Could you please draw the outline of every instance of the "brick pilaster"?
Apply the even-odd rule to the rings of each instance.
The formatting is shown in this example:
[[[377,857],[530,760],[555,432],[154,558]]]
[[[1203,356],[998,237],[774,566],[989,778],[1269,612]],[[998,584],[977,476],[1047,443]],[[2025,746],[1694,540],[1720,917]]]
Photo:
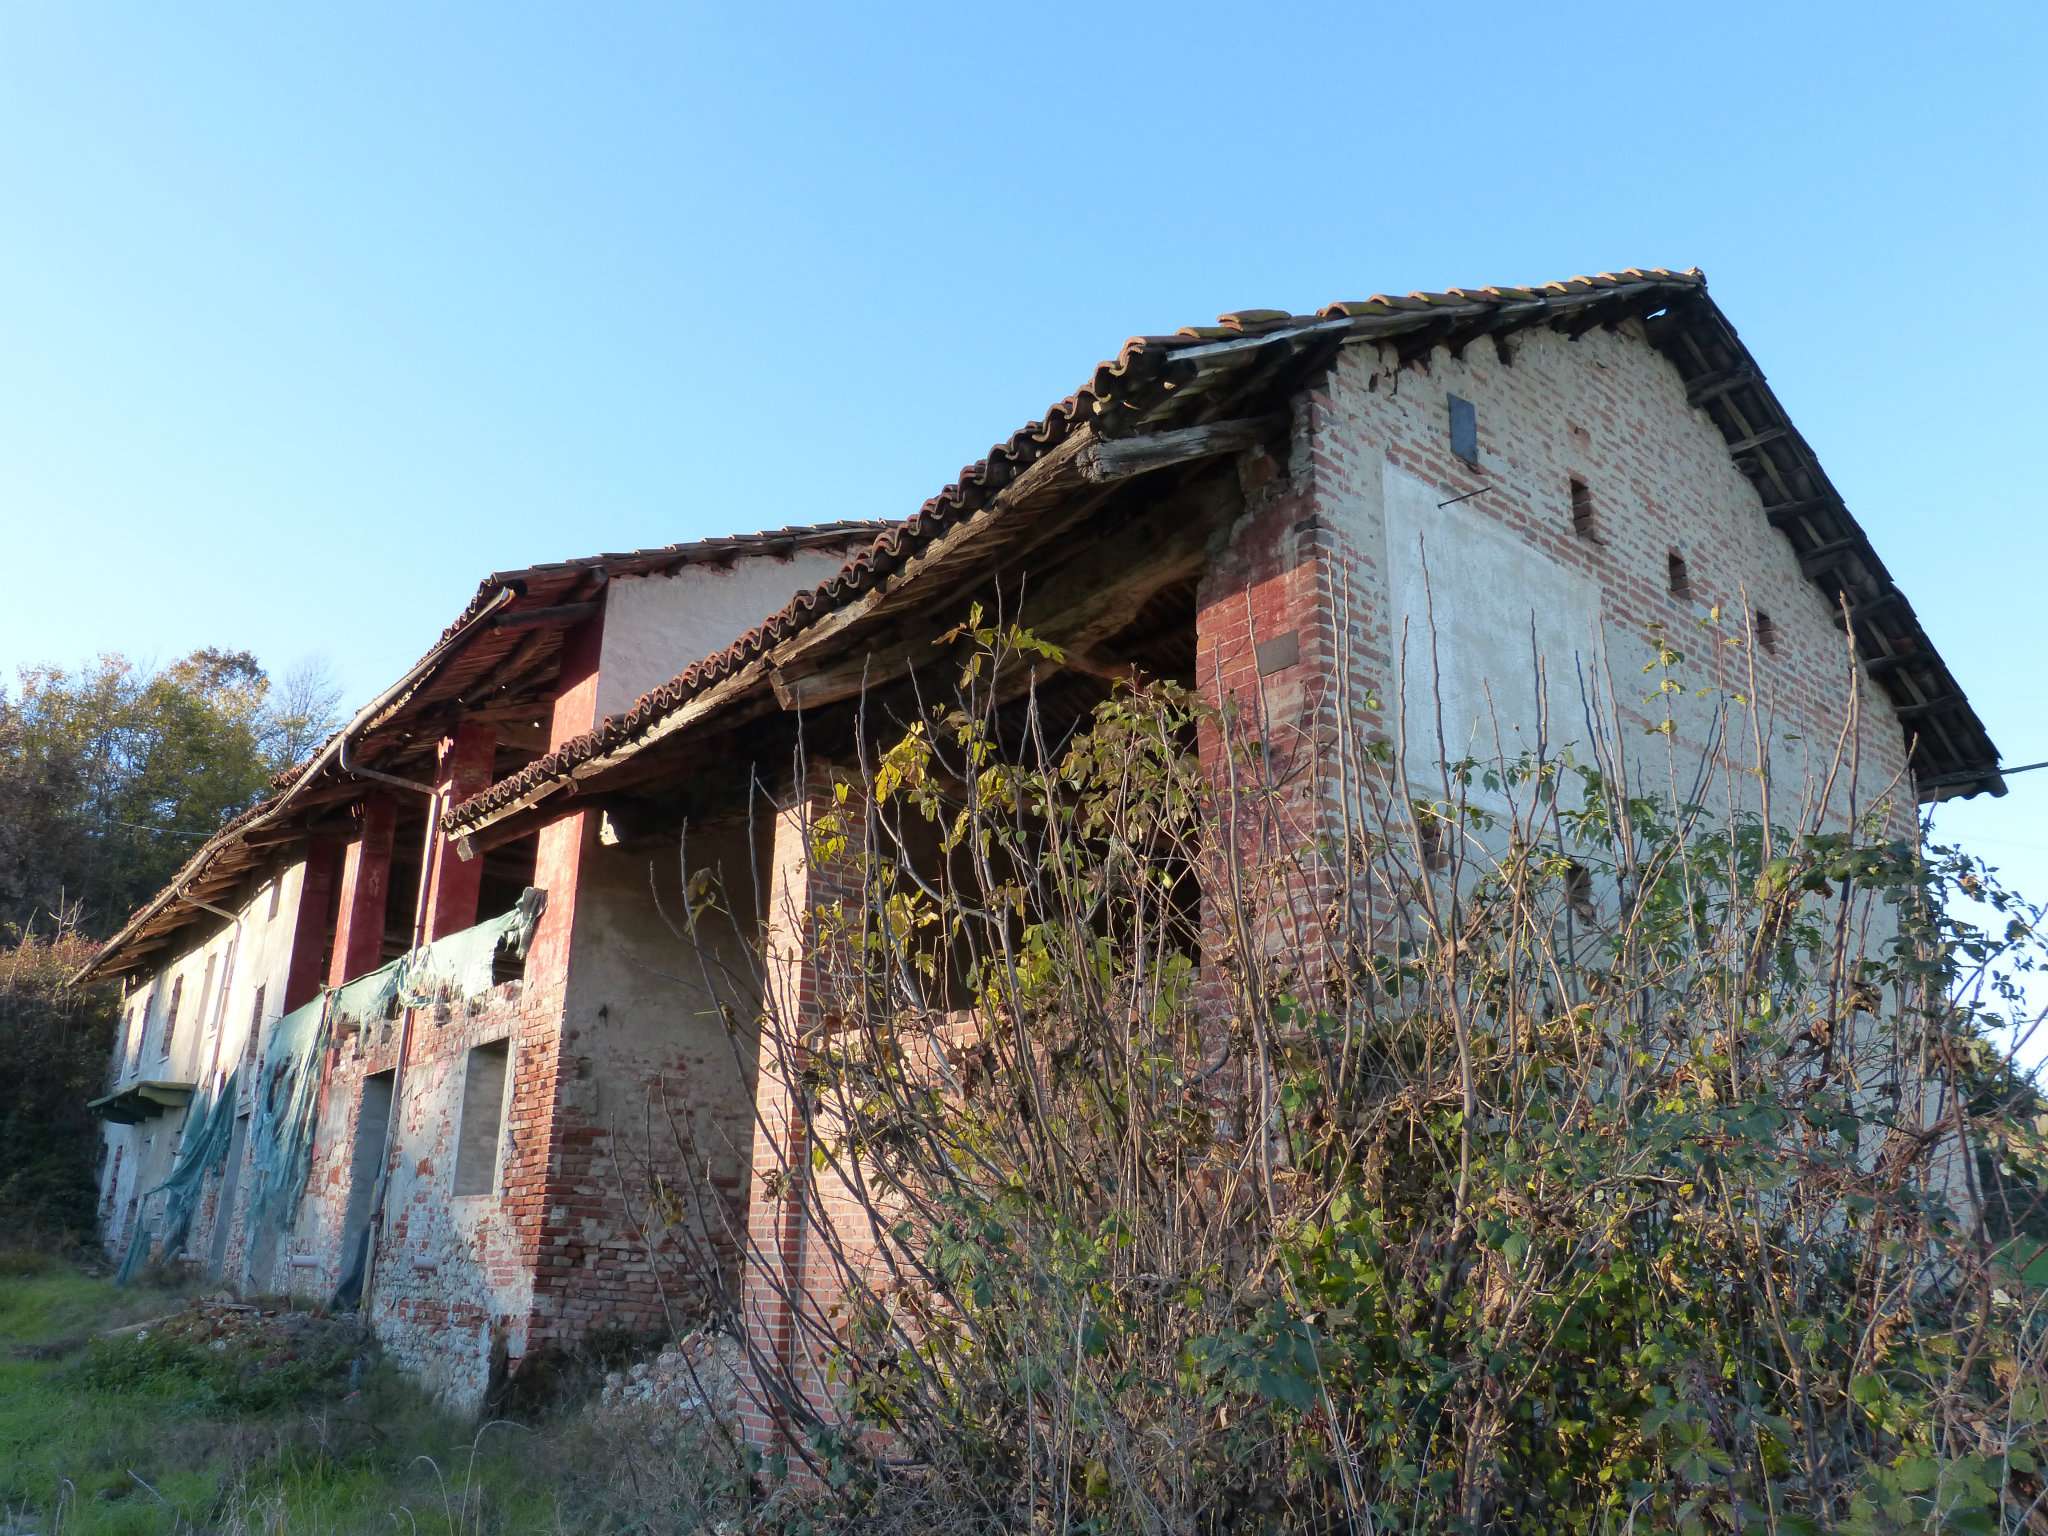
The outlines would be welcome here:
[[[807,1064],[811,1040],[828,1019],[834,962],[820,933],[819,912],[860,898],[861,805],[857,795],[841,801],[829,766],[812,763],[774,823],[763,948],[764,1015],[756,1091],[757,1118],[750,1174],[747,1220],[748,1248],[741,1284],[742,1317],[750,1361],[767,1362],[782,1384],[794,1385],[817,1414],[830,1411],[821,1362],[811,1358],[799,1316],[814,1317],[834,1300],[838,1279],[810,1239],[811,1152],[794,1078]],[[766,1450],[782,1444],[789,1430],[772,1388],[752,1374],[741,1401],[742,1430],[749,1442]],[[826,824],[846,845],[829,863],[817,856]]]
[[[1284,946],[1305,955],[1317,941],[1312,924],[1332,879],[1324,860],[1328,708],[1335,645],[1328,566],[1330,536],[1316,508],[1305,446],[1297,442],[1292,479],[1264,454],[1248,457],[1240,471],[1248,509],[1200,582],[1197,594],[1197,685],[1217,714],[1198,731],[1198,750],[1216,810],[1209,867],[1203,871],[1203,968],[1199,994],[1203,1012],[1219,1029],[1232,1012],[1240,979],[1231,974],[1233,947],[1247,941],[1268,952]]]

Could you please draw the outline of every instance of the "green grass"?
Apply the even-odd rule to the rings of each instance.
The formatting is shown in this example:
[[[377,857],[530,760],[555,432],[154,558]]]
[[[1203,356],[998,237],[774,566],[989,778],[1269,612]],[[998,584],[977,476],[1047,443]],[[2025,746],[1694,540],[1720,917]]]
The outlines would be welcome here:
[[[571,1413],[534,1427],[495,1425],[482,1430],[448,1417],[339,1327],[289,1362],[236,1346],[218,1351],[177,1324],[105,1340],[96,1333],[178,1311],[187,1298],[143,1285],[125,1290],[65,1267],[0,1253],[0,1517],[53,1536],[199,1532],[443,1532],[456,1536],[568,1531],[691,1528],[721,1494],[703,1451],[663,1429],[658,1444],[633,1445]]]

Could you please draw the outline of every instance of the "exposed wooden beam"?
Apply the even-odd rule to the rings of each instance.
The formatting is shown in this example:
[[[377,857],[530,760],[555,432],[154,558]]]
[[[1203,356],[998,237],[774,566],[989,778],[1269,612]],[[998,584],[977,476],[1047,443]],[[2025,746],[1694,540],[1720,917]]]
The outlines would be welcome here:
[[[1748,385],[1762,382],[1762,375],[1752,369],[1738,368],[1705,374],[1689,382],[1687,386],[1687,403],[1697,408],[1735,389]]]
[[[1836,564],[1841,555],[1861,552],[1861,541],[1851,538],[1842,538],[1828,541],[1799,553],[1798,557],[1802,573],[1809,577]]]
[[[1774,426],[1755,432],[1748,436],[1728,443],[1728,450],[1731,455],[1739,455],[1764,445],[1780,440],[1788,435],[1790,429],[1785,426]]]
[[[1164,502],[1092,540],[1082,550],[1058,561],[1033,564],[1031,554],[1010,563],[1004,575],[1023,572],[1025,597],[1016,622],[1067,653],[1069,666],[1091,671],[1115,665],[1099,651],[1155,594],[1203,569],[1211,535],[1228,520],[1222,500],[1236,497],[1235,485],[1221,481]],[[954,620],[948,609],[924,609],[885,645],[853,648],[809,668],[779,667],[770,676],[777,699],[785,710],[810,709],[856,697],[940,657],[932,636]]]
[[[1853,624],[1864,620],[1873,615],[1894,609],[1904,604],[1903,594],[1894,588],[1867,599],[1852,604],[1848,613],[1849,622]]]
[[[470,705],[485,704],[502,687],[519,680],[550,645],[556,643],[554,631],[537,629],[527,635],[488,673],[465,688],[461,697]]]
[[[601,603],[595,599],[520,610],[515,609],[497,618],[492,626],[502,632],[543,628],[566,628],[592,617],[600,611]]]
[[[1288,418],[1282,413],[1253,418],[1203,423],[1196,426],[1124,438],[1095,440],[1078,456],[1077,465],[1083,480],[1093,484],[1104,484],[1214,456],[1243,451],[1256,445],[1284,429]]]
[[[1928,700],[1897,706],[1896,712],[1902,721],[1922,719],[1948,710],[1967,701],[1961,693],[1950,693]]]
[[[1767,517],[1774,527],[1782,529],[1803,517],[1832,507],[1836,504],[1826,498],[1809,498],[1771,505],[1766,508]]]

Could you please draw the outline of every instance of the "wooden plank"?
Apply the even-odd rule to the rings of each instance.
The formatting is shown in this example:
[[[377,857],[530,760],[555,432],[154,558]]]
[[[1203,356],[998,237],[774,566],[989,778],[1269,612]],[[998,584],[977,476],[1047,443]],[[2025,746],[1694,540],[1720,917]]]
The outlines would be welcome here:
[[[1737,368],[1704,374],[1687,384],[1687,401],[1690,406],[1699,407],[1737,388],[1762,382],[1762,375],[1753,369]]]
[[[1728,444],[1728,450],[1732,457],[1784,438],[1789,434],[1789,427],[1782,425],[1763,429]]]
[[[499,631],[511,631],[550,628],[566,628],[595,616],[602,608],[598,600],[583,601],[539,607],[522,611],[515,609],[498,617],[492,625]]]
[[[1967,701],[1961,693],[1951,693],[1928,700],[1896,706],[1896,713],[1902,721],[1917,720],[1945,712]]]
[[[1767,518],[1775,528],[1783,529],[1801,518],[1825,509],[1834,508],[1837,504],[1827,498],[1810,498],[1785,502],[1766,506]]]
[[[1252,418],[1211,422],[1184,428],[1126,438],[1098,439],[1078,456],[1077,465],[1084,482],[1101,485],[1215,456],[1243,451],[1286,429],[1287,417],[1283,412]]]
[[[1863,548],[1862,541],[1852,538],[1841,538],[1824,542],[1797,555],[1803,574],[1810,578],[1816,574],[1839,563],[1840,557],[1847,554],[1860,554]]]

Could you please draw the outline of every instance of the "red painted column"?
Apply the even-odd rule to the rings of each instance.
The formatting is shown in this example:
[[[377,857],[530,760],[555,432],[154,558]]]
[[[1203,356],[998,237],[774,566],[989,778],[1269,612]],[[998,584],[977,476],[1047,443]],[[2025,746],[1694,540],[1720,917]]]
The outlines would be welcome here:
[[[322,838],[309,845],[297,902],[283,1004],[288,1013],[316,997],[323,982],[321,967],[326,935],[326,921],[341,859],[339,845]]]
[[[547,893],[547,906],[528,949],[528,980],[566,980],[578,874],[593,820],[587,812],[577,812],[544,824],[537,837],[535,885]],[[564,638],[557,694],[551,709],[549,744],[551,750],[590,730],[595,723],[602,615],[571,630]]]
[[[368,796],[356,809],[357,832],[344,849],[340,874],[341,892],[327,981],[329,986],[337,986],[376,968],[381,962],[387,913],[396,810],[394,802],[385,795]]]
[[[480,859],[462,860],[451,842],[436,829],[432,847],[432,869],[427,892],[423,936],[428,942],[473,925],[477,919],[477,905],[483,867]],[[444,810],[489,786],[497,742],[495,728],[488,724],[468,722],[458,726],[454,734],[441,742],[437,781]]]

